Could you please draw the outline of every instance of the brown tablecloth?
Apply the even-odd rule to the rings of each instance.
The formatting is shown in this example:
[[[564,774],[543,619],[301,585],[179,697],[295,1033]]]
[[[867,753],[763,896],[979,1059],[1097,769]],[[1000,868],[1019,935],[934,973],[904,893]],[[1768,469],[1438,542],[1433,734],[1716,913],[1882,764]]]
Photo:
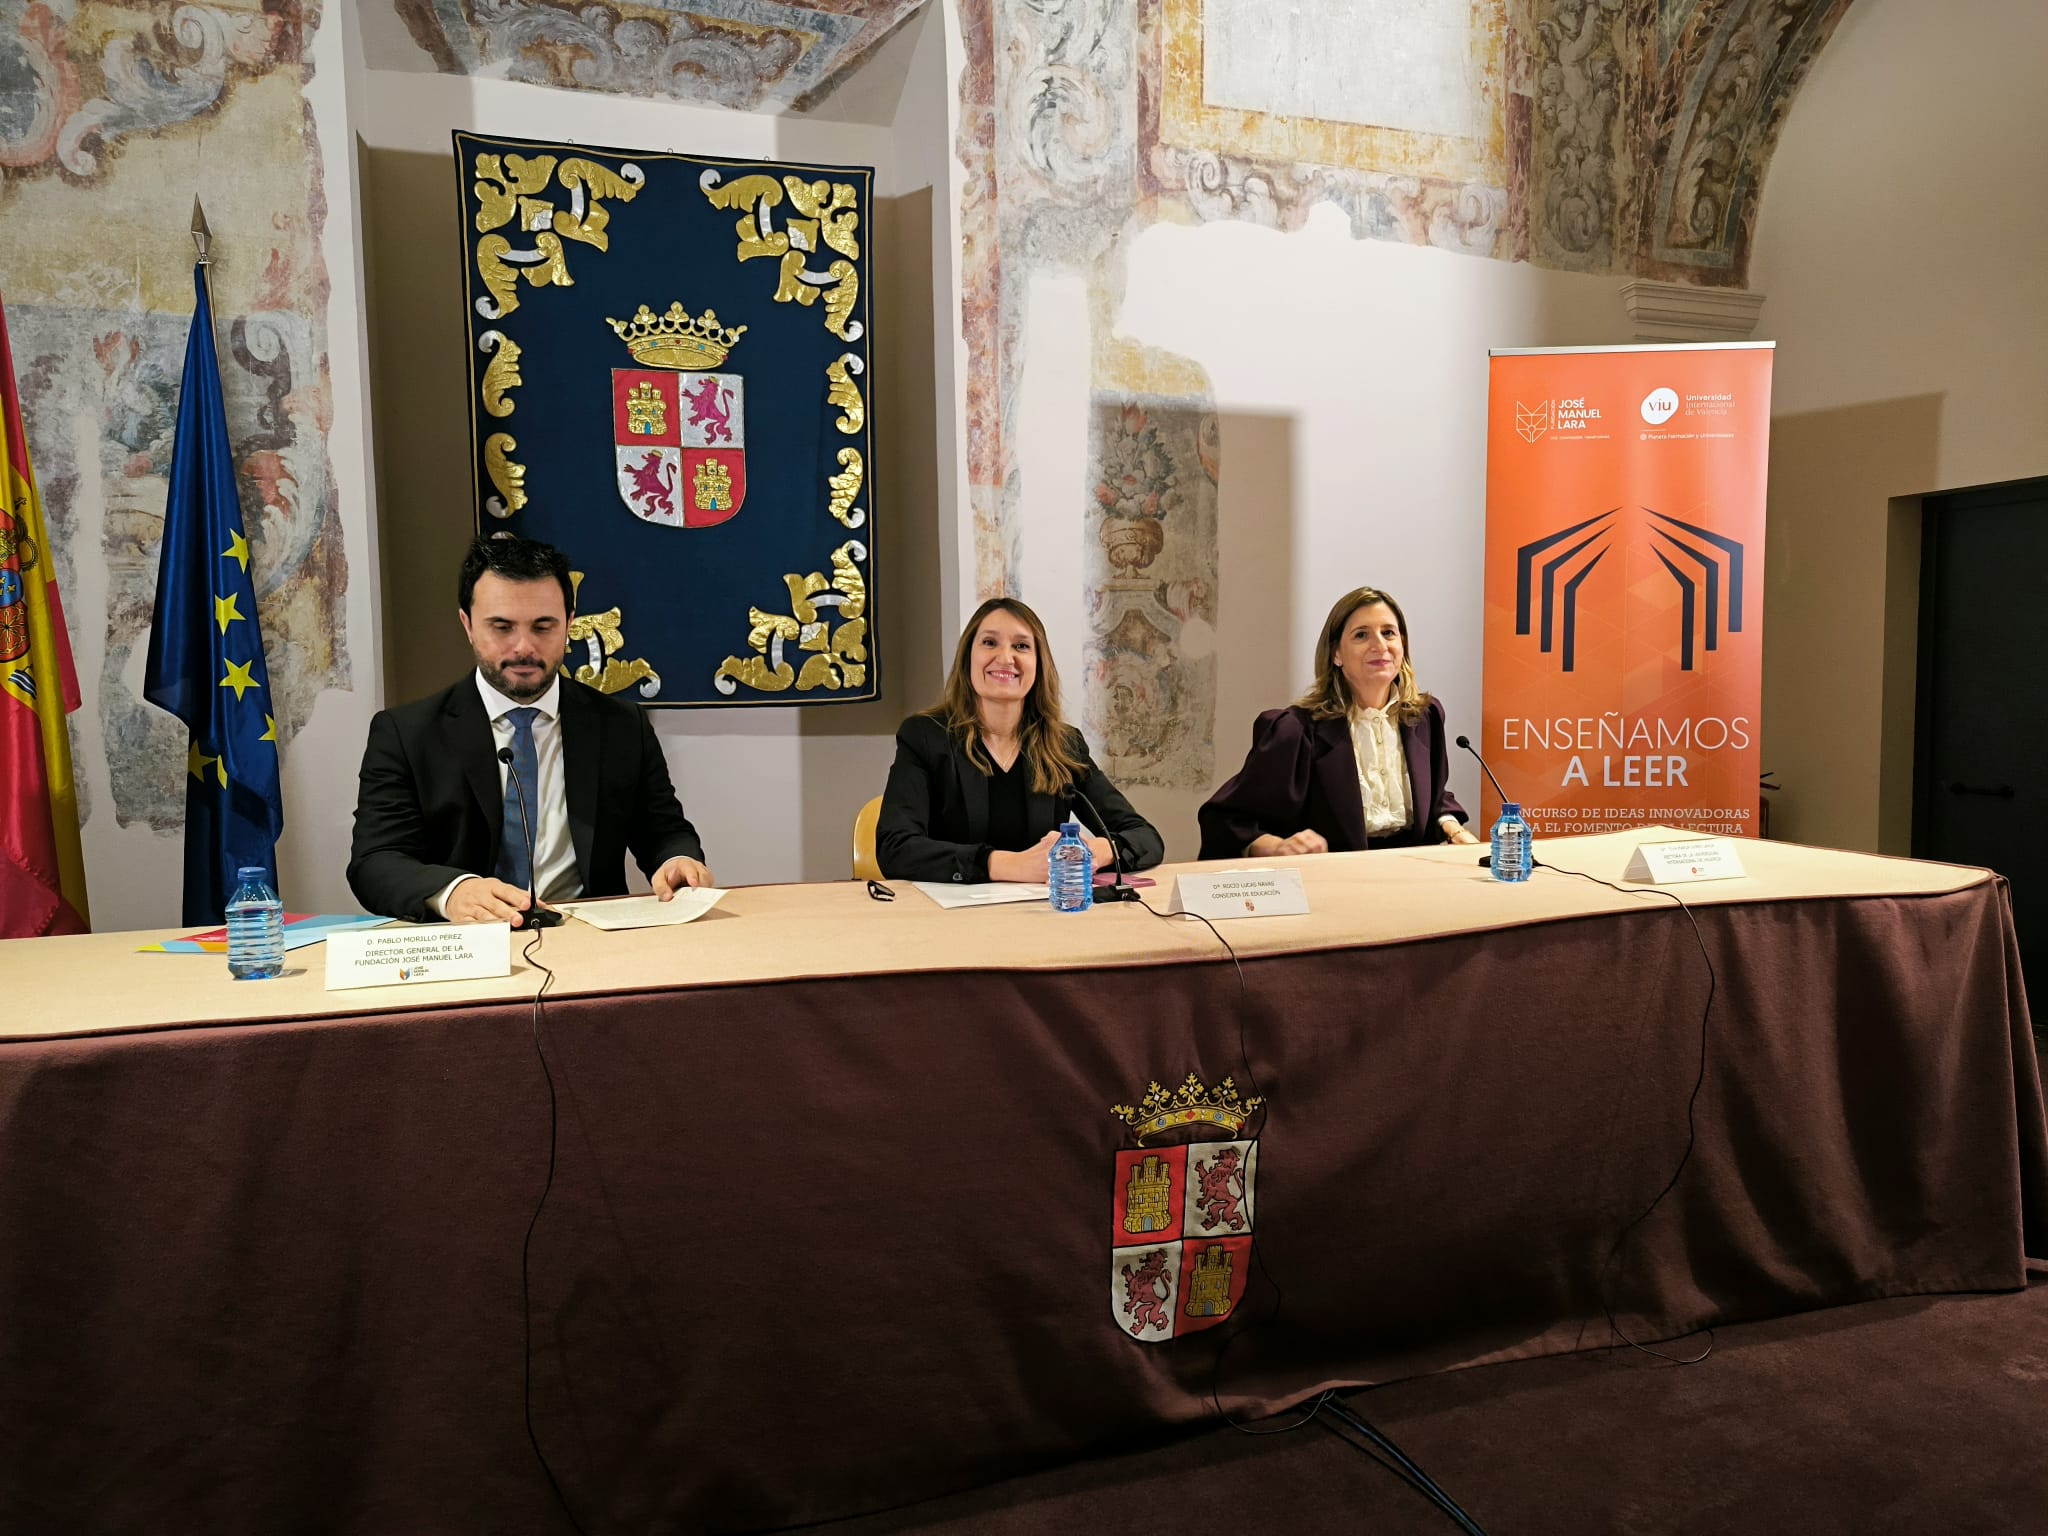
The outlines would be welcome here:
[[[1213,1413],[1269,1411],[1321,1388],[1609,1342],[1606,1306],[1633,1339],[1872,1296],[2021,1286],[2024,1252],[2048,1258],[2048,1138],[2003,884],[1951,870],[1947,890],[1723,903],[1693,909],[1718,979],[1686,1172],[1610,1266],[1615,1238],[1666,1182],[1685,1147],[1708,976],[1686,912],[1585,887],[1589,912],[1509,927],[1249,955],[1242,968],[1177,953],[1183,932],[1136,911],[1059,922],[1157,928],[1164,959],[1053,969],[1037,913],[1011,913],[1035,964],[578,991],[573,983],[546,1008],[543,1038],[560,1097],[559,1166],[533,1245],[534,1427],[586,1531],[741,1529],[902,1502]],[[169,1030],[110,1015],[107,1033],[0,1044],[0,1530],[461,1532],[566,1530],[524,1438],[520,1246],[546,1171],[549,1099],[519,999],[416,1011],[405,992],[360,994],[357,1013]],[[1108,1107],[1191,1073],[1264,1093],[1254,1281],[1235,1321],[1165,1345],[1135,1344],[1110,1315],[1111,1163],[1129,1137]],[[1255,952],[1265,922],[1228,930]],[[1002,912],[953,914],[994,933]]]

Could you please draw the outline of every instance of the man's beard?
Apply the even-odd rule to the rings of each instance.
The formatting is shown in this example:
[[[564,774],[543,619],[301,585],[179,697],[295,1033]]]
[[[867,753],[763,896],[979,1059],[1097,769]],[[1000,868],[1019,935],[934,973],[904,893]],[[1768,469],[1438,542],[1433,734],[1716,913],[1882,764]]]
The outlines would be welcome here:
[[[553,682],[556,674],[551,670],[544,670],[533,684],[521,684],[493,664],[480,661],[479,666],[486,682],[503,695],[524,704],[544,695]],[[527,662],[545,669],[546,663],[541,657],[514,659],[519,662]]]

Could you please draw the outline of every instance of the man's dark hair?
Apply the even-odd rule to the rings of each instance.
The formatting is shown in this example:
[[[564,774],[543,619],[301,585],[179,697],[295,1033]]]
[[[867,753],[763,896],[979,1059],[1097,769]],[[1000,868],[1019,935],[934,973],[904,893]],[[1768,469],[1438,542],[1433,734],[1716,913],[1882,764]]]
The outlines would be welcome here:
[[[460,570],[458,593],[459,609],[465,614],[471,613],[475,583],[487,571],[509,581],[524,582],[554,579],[561,587],[566,615],[575,614],[574,588],[568,558],[550,544],[502,533],[476,537],[466,551]]]

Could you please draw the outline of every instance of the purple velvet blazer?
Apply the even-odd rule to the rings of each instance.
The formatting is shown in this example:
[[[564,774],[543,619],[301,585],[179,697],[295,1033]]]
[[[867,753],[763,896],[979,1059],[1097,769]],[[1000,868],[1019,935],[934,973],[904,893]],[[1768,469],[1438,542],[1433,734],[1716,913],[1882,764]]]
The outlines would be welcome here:
[[[1400,727],[1415,823],[1397,832],[1368,838],[1349,725],[1345,719],[1315,719],[1299,705],[1263,712],[1255,724],[1252,745],[1241,771],[1218,789],[1198,811],[1202,860],[1243,857],[1248,844],[1264,833],[1284,838],[1307,828],[1322,834],[1333,853],[1445,841],[1438,819],[1449,814],[1462,823],[1469,819],[1450,789],[1443,706],[1432,696],[1421,719]]]

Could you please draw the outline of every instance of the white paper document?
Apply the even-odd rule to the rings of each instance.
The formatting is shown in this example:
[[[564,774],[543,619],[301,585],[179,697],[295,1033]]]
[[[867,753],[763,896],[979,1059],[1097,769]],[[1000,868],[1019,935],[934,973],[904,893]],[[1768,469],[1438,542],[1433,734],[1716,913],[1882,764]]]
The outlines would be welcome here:
[[[914,886],[942,908],[951,909],[966,907],[1033,902],[1045,903],[1050,901],[1050,887],[1045,884],[1023,884],[1004,882],[961,884],[945,882],[912,881]]]
[[[652,895],[610,899],[557,903],[560,909],[593,926],[606,930],[621,930],[689,923],[717,906],[726,893],[722,888],[680,888],[667,903]]]

